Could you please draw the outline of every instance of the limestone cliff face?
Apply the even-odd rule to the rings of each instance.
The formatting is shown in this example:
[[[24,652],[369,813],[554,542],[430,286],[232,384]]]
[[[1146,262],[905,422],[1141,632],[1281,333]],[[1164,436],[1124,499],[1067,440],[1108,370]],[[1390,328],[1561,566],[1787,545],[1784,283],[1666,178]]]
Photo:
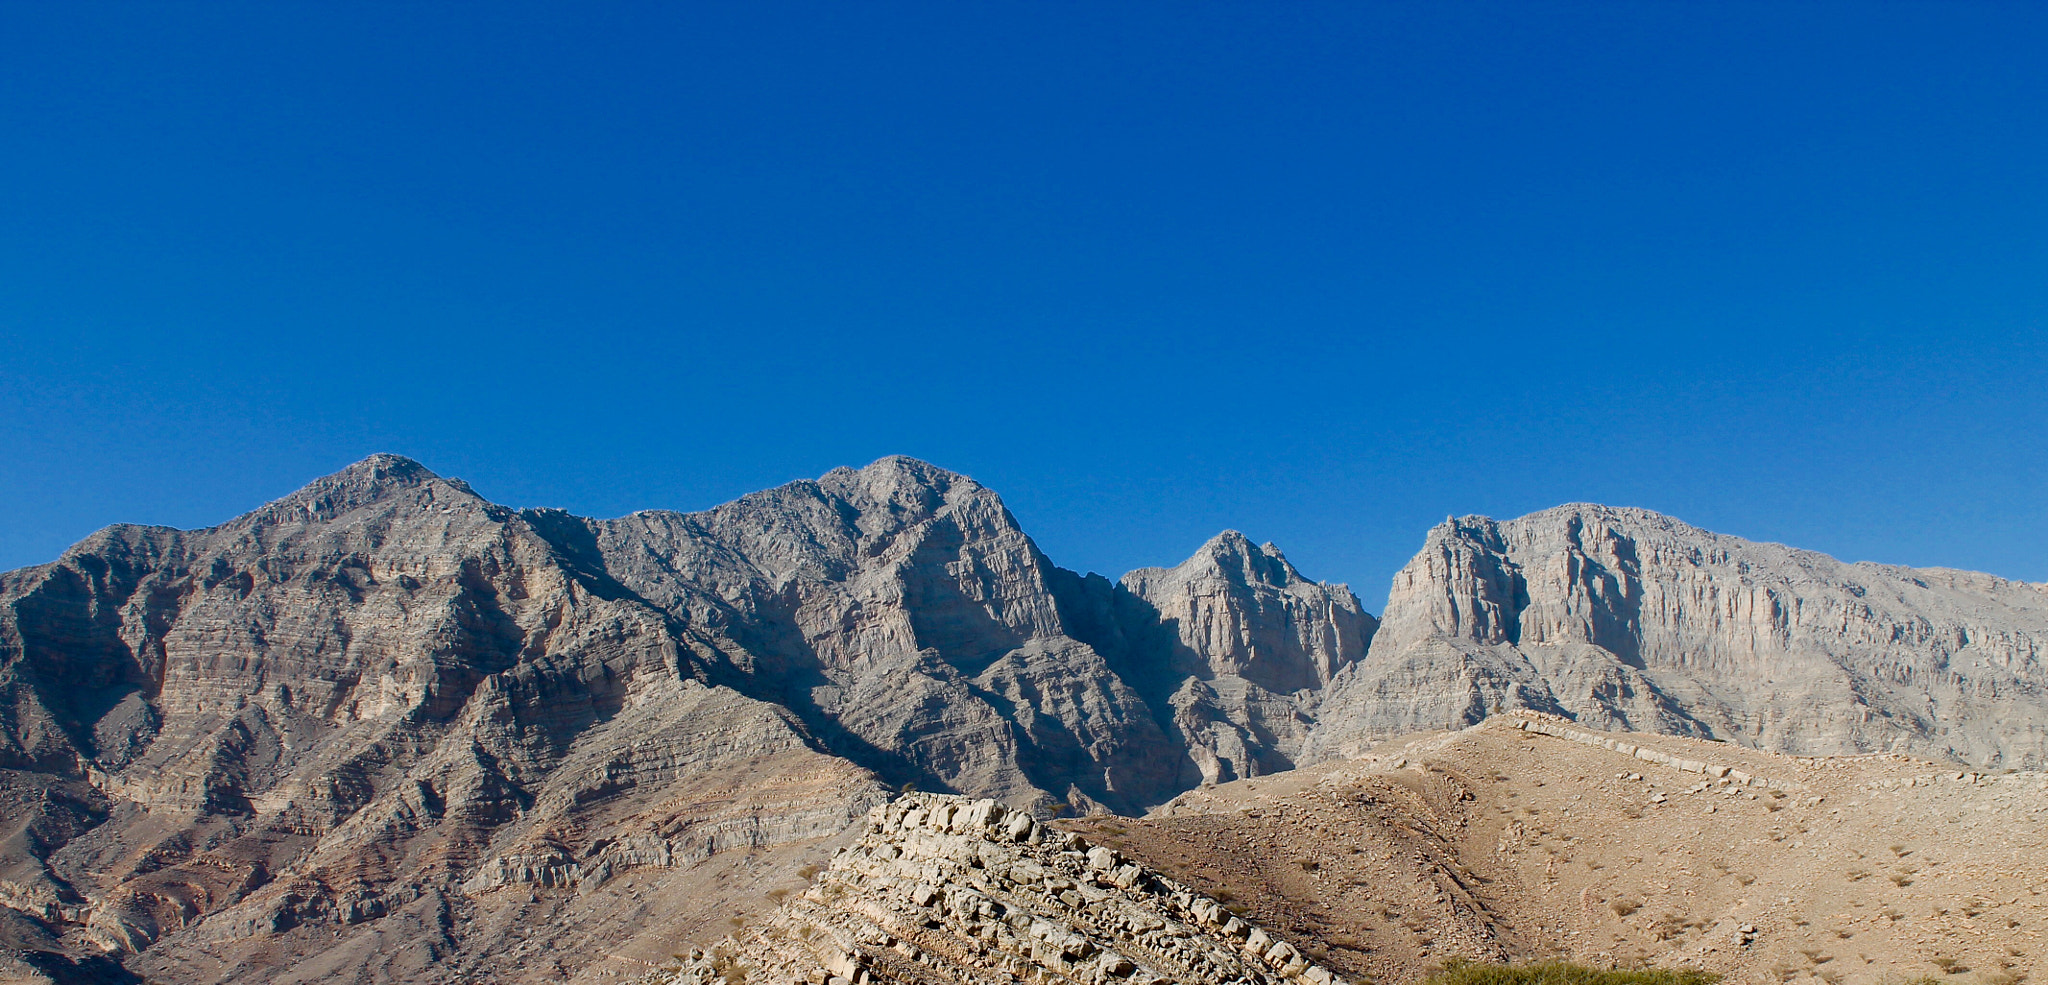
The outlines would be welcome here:
[[[858,815],[883,789],[871,772],[827,753],[790,711],[710,681],[727,661],[722,639],[574,564],[540,527],[405,459],[379,455],[220,527],[190,532],[115,527],[84,542],[54,563],[0,577],[1,787],[58,783],[61,796],[44,798],[50,836],[12,860],[0,890],[75,955],[109,949],[149,976],[190,981],[254,978],[358,952],[362,980],[416,978],[452,952],[451,930],[490,905],[463,894],[506,882],[589,886],[628,868],[677,869],[727,843],[768,844],[830,834]],[[676,796],[678,779],[715,789],[728,777],[763,770],[809,780],[704,806]],[[417,930],[381,943],[372,928]],[[244,963],[260,949],[267,971]]]
[[[992,492],[965,477],[900,457],[777,488],[699,513],[648,512],[608,521],[500,507],[406,459],[379,455],[214,529],[108,528],[47,565],[0,575],[0,801],[22,803],[27,826],[0,840],[0,938],[67,962],[108,950],[132,969],[169,982],[322,978],[368,981],[458,980],[525,953],[536,981],[722,914],[735,889],[721,855],[806,852],[902,784],[1002,797],[1043,811],[1058,802],[1136,813],[1204,780],[1285,769],[1306,730],[1316,685],[1361,653],[1370,624],[1347,593],[1306,582],[1274,552],[1223,538],[1178,570],[1141,576],[1137,591],[1059,569],[1043,557]],[[641,914],[632,925],[570,918],[622,908]],[[537,907],[555,907],[539,932],[521,928]]]
[[[1172,569],[1140,568],[1125,575],[1120,582],[1130,593],[1150,605],[1177,636],[1176,668],[1203,677],[1237,676],[1276,694],[1321,689],[1336,672],[1361,657],[1377,624],[1345,586],[1314,582],[1304,578],[1272,543],[1257,547],[1237,531],[1225,531],[1206,543],[1191,559]]]
[[[1133,811],[1177,793],[1181,758],[1146,704],[1093,647],[1070,636],[1048,581],[1061,576],[1022,531],[994,493],[970,479],[908,458],[888,458],[861,470],[837,469],[818,480],[793,483],[699,513],[644,512],[613,521],[585,521],[595,553],[607,572],[634,593],[667,608],[701,607],[702,618],[735,641],[733,671],[753,681],[756,691],[800,712],[835,749],[897,781],[1005,797],[1021,802],[1074,801]]]
[[[1988,765],[2035,766],[2048,758],[2048,593],[2036,586],[1971,573],[1843,563],[1820,554],[1710,533],[1648,511],[1573,504],[1505,522],[1467,516],[1432,529],[1422,551],[1396,577],[1381,627],[1366,660],[1332,682],[1312,746],[1314,755],[1331,756],[1388,734],[1476,722],[1493,709],[1520,707],[1570,715],[1595,726],[1719,738],[1776,751],[1833,754],[1895,749]]]
[[[1448,520],[1396,580],[1382,626],[1341,586],[1309,582],[1274,548],[1225,531],[1177,567],[1138,569],[1118,581],[1059,569],[1042,555],[993,492],[966,477],[901,457],[790,484],[697,513],[653,511],[607,520],[501,507],[405,458],[378,455],[224,525],[200,530],[112,526],[47,564],[0,575],[0,942],[70,980],[432,982],[616,977],[608,961],[657,960],[763,899],[758,872],[792,872],[902,785],[1004,800],[1025,813],[1071,805],[1137,814],[1197,785],[1275,773],[1401,732],[1468,724],[1504,707],[1556,712],[1599,727],[1705,736],[1801,754],[1896,749],[1990,765],[2040,765],[2048,755],[2048,590],[1982,575],[1864,565],[1708,533],[1648,512],[1573,505],[1512,521]]]
[[[1320,584],[1302,577],[1274,545],[1255,546],[1237,531],[1224,531],[1176,568],[1141,568],[1123,576],[1118,590],[1132,650],[1148,655],[1157,666],[1154,677],[1175,683],[1165,702],[1172,710],[1171,732],[1185,746],[1202,782],[1223,782],[1292,768],[1308,737],[1321,691],[1334,675],[1363,657],[1377,624],[1345,586]]]

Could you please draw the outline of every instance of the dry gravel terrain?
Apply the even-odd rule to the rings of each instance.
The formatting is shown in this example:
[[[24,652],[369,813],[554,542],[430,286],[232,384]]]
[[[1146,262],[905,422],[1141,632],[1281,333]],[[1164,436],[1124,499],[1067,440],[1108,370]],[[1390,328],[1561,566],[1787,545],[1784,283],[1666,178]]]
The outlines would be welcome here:
[[[1405,982],[1450,956],[1519,961],[1559,956],[1589,963],[1701,968],[1726,974],[1731,982],[1823,981],[1835,985],[1917,978],[2012,985],[2034,975],[2048,921],[2048,776],[2038,772],[1983,774],[1896,755],[1805,759],[1674,737],[1594,732],[1545,715],[1500,715],[1465,730],[1384,742],[1359,758],[1193,791],[1141,819],[1094,817],[1066,824],[1226,902],[1253,920],[1314,948],[1313,956],[1352,978]]]

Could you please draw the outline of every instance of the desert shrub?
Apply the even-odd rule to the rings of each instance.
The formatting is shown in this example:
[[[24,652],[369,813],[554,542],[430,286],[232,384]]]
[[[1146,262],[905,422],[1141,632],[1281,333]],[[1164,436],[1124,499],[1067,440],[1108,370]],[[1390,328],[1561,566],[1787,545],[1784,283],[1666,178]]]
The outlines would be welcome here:
[[[1713,985],[1721,979],[1719,975],[1696,970],[1643,969],[1639,970],[1600,969],[1563,962],[1547,962],[1520,966],[1482,964],[1453,959],[1425,980],[1425,985]]]

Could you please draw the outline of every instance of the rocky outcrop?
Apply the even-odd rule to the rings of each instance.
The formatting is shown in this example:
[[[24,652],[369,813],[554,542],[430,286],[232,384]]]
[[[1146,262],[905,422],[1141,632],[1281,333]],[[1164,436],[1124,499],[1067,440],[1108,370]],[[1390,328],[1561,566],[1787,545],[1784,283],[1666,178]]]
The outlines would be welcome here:
[[[1364,653],[1378,623],[1344,586],[1314,582],[1304,578],[1272,543],[1256,546],[1234,529],[1217,535],[1187,561],[1174,568],[1141,568],[1123,575],[1121,586],[1156,612],[1158,620],[1176,635],[1171,665],[1190,676],[1209,678],[1235,676],[1276,694],[1317,690]]]
[[[733,640],[734,669],[755,692],[797,711],[833,749],[897,782],[1001,796],[1023,803],[1069,802],[1129,811],[1177,793],[1183,755],[1165,735],[1149,706],[1094,647],[1072,635],[1051,584],[1065,576],[1037,550],[993,492],[965,477],[907,458],[888,458],[860,470],[838,469],[816,481],[792,483],[701,513],[646,512],[611,521],[578,521],[592,561],[630,591],[666,609],[689,611]]]
[[[37,839],[11,871],[39,921],[74,954],[110,951],[150,977],[190,981],[261,977],[350,950],[369,925],[443,927],[409,943],[447,958],[455,925],[492,905],[464,896],[510,885],[575,889],[632,867],[680,871],[726,846],[765,847],[834,833],[882,795],[874,774],[826,752],[795,715],[722,682],[729,641],[579,565],[539,525],[405,459],[379,455],[221,527],[191,532],[112,527],[53,563],[0,577],[0,692],[7,697],[0,751],[17,770],[0,775],[11,790],[61,780]],[[680,794],[762,774],[809,779],[706,804]],[[361,979],[418,977],[428,960],[364,969]],[[264,970],[245,964],[260,946]]]
[[[1292,768],[1308,737],[1320,694],[1331,678],[1363,656],[1378,624],[1346,587],[1304,579],[1272,543],[1257,547],[1237,531],[1224,531],[1176,568],[1141,568],[1124,575],[1118,587],[1131,647],[1155,664],[1154,678],[1176,683],[1163,702],[1172,709],[1171,733],[1187,751],[1199,775],[1183,781],[1223,782]]]
[[[648,512],[608,521],[501,507],[405,458],[378,455],[215,529],[108,528],[51,564],[0,575],[0,797],[32,806],[32,821],[0,849],[0,906],[38,953],[75,956],[107,951],[153,977],[178,981],[326,977],[365,981],[456,979],[505,954],[533,947],[541,980],[623,947],[618,923],[574,929],[558,914],[538,933],[502,921],[547,904],[567,913],[643,912],[630,938],[656,938],[722,915],[734,897],[718,859],[740,853],[798,859],[903,784],[1003,797],[1044,812],[1063,805],[1137,812],[1207,778],[1284,769],[1305,730],[1312,692],[1268,692],[1242,674],[1280,686],[1317,681],[1363,651],[1355,599],[1303,580],[1271,548],[1198,555],[1217,575],[1179,579],[1172,622],[1132,590],[1052,566],[991,491],[964,477],[903,457],[787,485],[699,513]]]
[[[1494,710],[1520,708],[1567,715],[1596,727],[1718,738],[1775,751],[1822,755],[1897,750],[1987,765],[2034,766],[2048,761],[2048,593],[2035,586],[1972,573],[1841,562],[1817,553],[1714,534],[1648,511],[1573,504],[1505,522],[1478,517],[1449,520],[1431,531],[1422,551],[1396,576],[1383,621],[1366,660],[1336,677],[1325,698],[1311,754],[1340,755],[1391,734],[1474,723]]]
[[[967,478],[911,459],[891,458],[751,495],[702,513],[645,512],[605,522],[550,515],[561,540],[578,542],[588,563],[641,598],[721,630],[753,692],[795,710],[833,749],[891,780],[1010,800],[1136,812],[1193,785],[1290,768],[1309,731],[1317,693],[1335,672],[1362,657],[1375,623],[1346,588],[1306,580],[1273,546],[1255,547],[1236,531],[1219,535],[1178,568],[1135,570],[1120,583],[1059,569],[1040,553],[992,491]]]
[[[141,974],[166,982],[309,980],[368,982],[605,978],[762,905],[760,882],[819,858],[834,835],[904,786],[1002,799],[1024,813],[1141,812],[1203,785],[1273,774],[1401,732],[1464,724],[1506,707],[1565,715],[1589,726],[1710,737],[1803,754],[1898,749],[1992,765],[2038,764],[2048,746],[2042,667],[2048,592],[1982,575],[1861,565],[1711,534],[1641,511],[1570,506],[1509,522],[1447,521],[1399,578],[1381,627],[1343,586],[1309,582],[1274,548],[1226,531],[1178,567],[1138,569],[1119,581],[1062,570],[1042,555],[993,492],[965,477],[902,457],[790,484],[699,513],[647,512],[610,520],[501,507],[405,458],[378,455],[224,525],[200,530],[112,526],[48,564],[0,575],[0,939],[48,976]]]
[[[1266,930],[1249,924],[1218,903],[1073,833],[1056,831],[993,801],[915,793],[873,810],[862,838],[839,852],[813,885],[754,927],[686,956],[681,970],[649,978],[654,985],[806,981],[840,985],[876,983],[1006,983],[1024,980],[1087,985],[1291,981],[1328,985],[1342,980]]]

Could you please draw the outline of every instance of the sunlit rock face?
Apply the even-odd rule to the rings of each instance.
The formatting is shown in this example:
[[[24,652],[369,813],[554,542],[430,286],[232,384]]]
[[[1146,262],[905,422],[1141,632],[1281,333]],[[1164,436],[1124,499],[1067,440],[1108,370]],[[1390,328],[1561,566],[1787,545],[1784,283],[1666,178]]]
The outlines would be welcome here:
[[[1597,726],[1718,738],[1776,751],[1823,754],[1900,750],[1987,765],[2032,766],[2048,761],[2048,594],[2041,587],[1974,573],[1839,562],[1824,555],[1707,532],[1650,511],[1571,504],[1503,523],[1480,516],[1449,520],[1429,532],[1423,550],[1397,575],[1368,658],[1336,678],[1324,700],[1310,755],[1338,755],[1389,734],[1475,722],[1494,709],[1521,707],[1567,714]]]
[[[1571,505],[1513,521],[1447,520],[1396,580],[1382,626],[1345,587],[1306,580],[1277,549],[1225,531],[1175,568],[1140,568],[1117,581],[1052,565],[991,491],[964,476],[902,457],[792,483],[698,513],[650,511],[607,521],[499,506],[405,458],[380,454],[214,529],[108,527],[49,564],[0,574],[0,939],[36,975],[61,980],[429,982],[617,977],[611,962],[656,962],[766,906],[761,882],[823,860],[839,833],[904,787],[1004,801],[1018,812],[1145,811],[1201,785],[1276,773],[1404,732],[1468,724],[1500,708],[1535,708],[1599,726],[1720,738],[1773,750],[1819,753],[1896,749],[1989,765],[2040,764],[2048,742],[2041,660],[2048,600],[2041,588],[1968,573],[1843,564],[1816,554],[1711,534],[1645,511]]]
[[[1186,749],[1196,773],[1183,776],[1183,782],[1222,782],[1291,768],[1307,741],[1322,690],[1336,674],[1363,656],[1378,624],[1345,586],[1317,583],[1302,577],[1274,545],[1256,546],[1237,531],[1226,531],[1205,544],[1191,559],[1172,569],[1144,568],[1127,573],[1119,584],[1121,609],[1130,613],[1132,648],[1148,654],[1159,669],[1154,674],[1176,685],[1164,701],[1173,711],[1171,731]]]
[[[1307,729],[1314,687],[1363,651],[1370,624],[1347,593],[1307,583],[1270,549],[1203,549],[1164,616],[1130,589],[1052,566],[992,492],[967,478],[903,457],[787,485],[699,513],[648,512],[608,521],[501,507],[401,456],[375,456],[215,529],[108,528],[49,564],[0,575],[0,793],[29,820],[1,850],[0,911],[8,941],[81,970],[104,953],[151,977],[181,981],[314,977],[390,981],[456,980],[528,954],[537,981],[639,941],[664,941],[746,904],[724,858],[800,858],[901,785],[1003,797],[1030,808],[1141,811],[1205,779],[1284,769]],[[547,907],[638,913],[634,923],[519,916]]]
[[[857,840],[838,853],[812,884],[756,925],[684,956],[680,970],[644,978],[647,985],[696,985],[804,982],[889,982],[907,985],[999,985],[1021,981],[1127,982],[1133,985],[1200,985],[1210,983],[1341,985],[1344,980],[1268,930],[1249,923],[1217,901],[1071,832],[1054,830],[993,800],[913,793],[870,813]]]

